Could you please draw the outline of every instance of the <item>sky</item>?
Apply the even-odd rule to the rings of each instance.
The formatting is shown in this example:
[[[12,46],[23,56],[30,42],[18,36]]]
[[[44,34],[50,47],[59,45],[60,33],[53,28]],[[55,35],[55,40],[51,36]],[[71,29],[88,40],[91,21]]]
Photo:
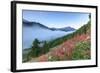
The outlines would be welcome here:
[[[28,10],[23,10],[22,16],[23,14],[23,19],[30,21],[33,21],[38,22],[48,27],[53,28],[58,28],[69,27],[69,26],[74,28],[77,29],[84,25],[85,24],[89,21],[89,13],[85,13],[73,12],[65,12],[51,11],[42,11]]]

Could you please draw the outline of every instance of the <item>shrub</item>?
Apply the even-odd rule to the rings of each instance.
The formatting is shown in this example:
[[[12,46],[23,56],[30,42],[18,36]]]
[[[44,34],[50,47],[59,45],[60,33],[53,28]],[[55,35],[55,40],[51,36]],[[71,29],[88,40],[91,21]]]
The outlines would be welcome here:
[[[90,52],[90,47],[91,49],[90,44],[90,42],[79,42],[75,47],[72,55],[72,59],[75,60],[86,59],[90,59],[90,55],[89,56],[90,53],[88,52]],[[88,53],[89,53],[89,54],[86,54]]]

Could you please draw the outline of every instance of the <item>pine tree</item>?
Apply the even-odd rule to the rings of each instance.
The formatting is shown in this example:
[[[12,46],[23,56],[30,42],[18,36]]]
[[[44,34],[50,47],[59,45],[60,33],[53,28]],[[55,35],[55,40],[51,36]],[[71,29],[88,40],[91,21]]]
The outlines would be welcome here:
[[[44,54],[48,52],[49,50],[48,45],[46,41],[44,41],[43,50],[43,52]]]
[[[28,55],[30,57],[38,57],[40,53],[40,49],[39,44],[40,43],[38,39],[35,39],[33,42],[31,49],[31,50]]]

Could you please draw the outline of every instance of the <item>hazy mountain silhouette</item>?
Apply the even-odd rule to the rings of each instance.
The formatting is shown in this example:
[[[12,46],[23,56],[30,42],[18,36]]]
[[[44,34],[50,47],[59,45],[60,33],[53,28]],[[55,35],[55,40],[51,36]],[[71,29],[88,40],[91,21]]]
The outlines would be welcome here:
[[[44,25],[38,22],[34,22],[23,19],[23,24],[24,26],[28,26],[33,27],[31,26],[35,27],[33,26],[37,27],[35,26],[40,27],[46,29],[48,29],[54,31],[60,30],[61,31],[67,31],[65,32],[70,31],[74,31],[76,29],[71,27],[70,26],[62,28],[51,28]]]

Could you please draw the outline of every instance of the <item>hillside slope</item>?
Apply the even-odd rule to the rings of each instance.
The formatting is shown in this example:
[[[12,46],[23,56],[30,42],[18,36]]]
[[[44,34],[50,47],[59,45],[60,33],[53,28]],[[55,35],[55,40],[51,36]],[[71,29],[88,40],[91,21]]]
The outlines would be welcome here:
[[[90,47],[91,43],[90,45],[91,40],[91,36],[90,34],[91,30],[91,26],[90,21],[88,23],[83,26],[75,32],[66,36],[56,39],[50,42],[49,44],[52,44],[49,52],[40,56],[36,58],[32,58],[29,62],[32,62],[37,61],[35,62],[39,61],[37,62],[46,61],[55,61],[70,60],[77,60],[86,59],[90,59],[91,57],[90,52],[91,54],[90,50],[91,51]]]

